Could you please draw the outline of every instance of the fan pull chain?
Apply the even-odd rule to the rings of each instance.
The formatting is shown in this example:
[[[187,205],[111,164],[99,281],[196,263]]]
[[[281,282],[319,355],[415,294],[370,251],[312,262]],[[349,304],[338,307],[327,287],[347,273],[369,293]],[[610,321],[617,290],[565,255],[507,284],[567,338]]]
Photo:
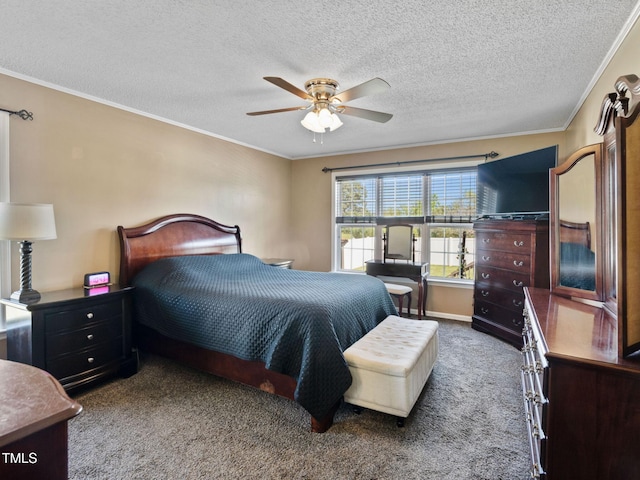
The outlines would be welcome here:
[[[320,135],[320,144],[323,145],[323,141],[324,135],[322,132]],[[315,143],[317,142],[316,138],[316,134],[317,133],[313,132],[313,143]]]

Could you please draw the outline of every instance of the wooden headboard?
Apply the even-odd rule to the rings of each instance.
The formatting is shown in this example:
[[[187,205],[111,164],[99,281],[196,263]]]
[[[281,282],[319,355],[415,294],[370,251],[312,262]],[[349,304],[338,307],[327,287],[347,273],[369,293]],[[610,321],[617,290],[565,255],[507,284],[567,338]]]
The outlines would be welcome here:
[[[205,217],[191,214],[176,214],[162,217],[145,225],[131,228],[117,227],[120,243],[120,265],[119,282],[121,286],[128,286],[133,278],[143,267],[152,262],[167,257],[189,255],[206,255],[232,253],[241,253],[241,238],[239,226],[227,226]]]
[[[591,249],[591,235],[589,222],[581,223],[576,223],[563,220],[560,220],[560,243],[574,243],[579,244]]]

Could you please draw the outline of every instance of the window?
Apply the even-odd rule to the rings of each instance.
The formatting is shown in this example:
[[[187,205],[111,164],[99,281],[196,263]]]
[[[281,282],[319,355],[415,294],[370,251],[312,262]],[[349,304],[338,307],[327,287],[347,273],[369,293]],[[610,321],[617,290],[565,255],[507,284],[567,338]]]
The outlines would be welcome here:
[[[402,224],[413,225],[415,239],[415,262],[429,262],[431,277],[454,279],[473,279],[473,272],[475,245],[472,223],[476,215],[476,167],[439,169],[398,173],[383,173],[335,177],[335,226],[334,249],[335,253],[334,270],[358,272],[365,270],[365,262],[375,258],[382,258],[382,236],[385,225]]]

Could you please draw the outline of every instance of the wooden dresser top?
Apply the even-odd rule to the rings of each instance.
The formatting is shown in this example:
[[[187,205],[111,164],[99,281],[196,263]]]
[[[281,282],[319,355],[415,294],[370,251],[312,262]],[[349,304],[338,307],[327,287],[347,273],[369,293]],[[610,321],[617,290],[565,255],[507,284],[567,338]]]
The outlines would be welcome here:
[[[620,358],[618,347],[618,327],[616,319],[604,308],[599,307],[551,294],[549,290],[537,288],[526,288],[525,293],[532,306],[542,334],[547,357],[552,357],[578,361],[582,363],[590,363],[594,365],[623,370],[640,375],[640,358]]]
[[[0,447],[7,445],[43,429],[73,417],[82,411],[81,405],[69,398],[59,382],[49,374],[42,370],[29,365],[0,359]]]

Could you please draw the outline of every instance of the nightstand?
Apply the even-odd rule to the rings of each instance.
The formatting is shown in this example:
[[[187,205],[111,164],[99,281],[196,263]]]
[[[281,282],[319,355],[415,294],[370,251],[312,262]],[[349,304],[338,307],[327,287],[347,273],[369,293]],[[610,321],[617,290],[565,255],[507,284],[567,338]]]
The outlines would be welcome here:
[[[131,317],[132,287],[109,286],[101,289],[89,290],[82,288],[42,293],[42,299],[35,304],[26,305],[7,299],[0,300],[6,309],[7,329],[7,358],[11,360],[35,366],[51,373],[68,392],[113,375],[130,376],[137,372],[138,365],[137,354],[132,348]]]
[[[293,264],[294,260],[290,259],[272,258],[261,258],[262,262],[268,265],[285,269],[291,269]]]

